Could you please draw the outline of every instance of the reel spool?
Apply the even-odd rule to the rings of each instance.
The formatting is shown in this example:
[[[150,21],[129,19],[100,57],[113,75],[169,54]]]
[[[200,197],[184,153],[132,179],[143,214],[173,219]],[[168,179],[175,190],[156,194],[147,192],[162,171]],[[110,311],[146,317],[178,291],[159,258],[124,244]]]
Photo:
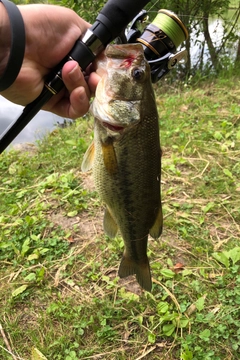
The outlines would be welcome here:
[[[188,38],[188,32],[185,26],[178,16],[172,11],[161,9],[151,24],[148,25],[144,30],[142,35],[138,28],[138,23],[144,23],[147,18],[147,12],[144,10],[134,19],[128,32],[127,42],[138,42],[142,44],[144,48],[144,54],[150,65],[152,81],[154,83],[166,74],[179,62],[186,59],[187,52],[186,50],[182,50],[176,53],[177,48]]]
[[[174,53],[180,44],[188,38],[188,32],[185,26],[175,13],[168,10],[163,9],[158,12],[156,17],[151,24],[146,27],[141,37],[137,38],[136,41],[143,44],[145,48],[145,57],[149,60],[160,58],[164,56],[168,53]]]

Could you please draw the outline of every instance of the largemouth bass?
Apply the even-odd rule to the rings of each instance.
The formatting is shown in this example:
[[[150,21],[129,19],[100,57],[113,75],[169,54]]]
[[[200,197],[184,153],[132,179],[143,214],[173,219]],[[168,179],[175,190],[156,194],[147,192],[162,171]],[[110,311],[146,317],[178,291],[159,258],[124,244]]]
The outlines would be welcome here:
[[[82,170],[87,171],[93,166],[94,182],[100,197],[106,206],[103,223],[105,233],[110,237],[115,237],[119,228],[123,238],[125,247],[123,256],[119,269],[119,277],[125,277],[135,274],[138,282],[146,291],[151,291],[152,283],[149,262],[147,255],[147,246],[149,233],[155,239],[160,236],[162,229],[162,213],[160,191],[161,161],[161,153],[159,135],[158,115],[150,75],[150,68],[144,56],[142,44],[125,44],[123,45],[109,45],[105,51],[107,64],[102,67],[103,75],[96,89],[96,94],[91,110],[95,118],[94,131],[94,140],[87,151],[83,159]]]

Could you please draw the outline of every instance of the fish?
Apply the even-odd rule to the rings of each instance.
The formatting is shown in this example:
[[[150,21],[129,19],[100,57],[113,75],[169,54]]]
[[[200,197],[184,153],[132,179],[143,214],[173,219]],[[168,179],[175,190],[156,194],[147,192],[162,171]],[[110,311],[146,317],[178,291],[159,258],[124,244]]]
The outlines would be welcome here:
[[[158,239],[162,232],[163,218],[161,200],[161,152],[159,130],[159,122],[154,91],[152,86],[149,65],[144,56],[143,46],[139,44],[110,44],[105,50],[105,60],[101,64],[101,79],[98,83],[91,109],[94,119],[94,139],[84,156],[81,168],[84,172],[89,171],[92,167],[95,187],[105,207],[103,227],[107,237],[114,238],[120,230],[124,243],[124,250],[118,273],[120,279],[135,274],[138,282],[144,290],[151,292],[152,286],[152,280],[149,262],[147,254],[148,236]]]

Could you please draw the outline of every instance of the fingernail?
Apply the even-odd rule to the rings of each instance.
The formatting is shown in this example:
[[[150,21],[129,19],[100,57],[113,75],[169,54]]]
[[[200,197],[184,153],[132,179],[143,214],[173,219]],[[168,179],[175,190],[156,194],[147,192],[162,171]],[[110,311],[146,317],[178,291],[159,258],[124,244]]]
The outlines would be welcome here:
[[[81,78],[81,72],[80,68],[78,64],[76,64],[76,66],[70,71],[68,75],[69,75],[69,78],[75,82],[80,80]]]

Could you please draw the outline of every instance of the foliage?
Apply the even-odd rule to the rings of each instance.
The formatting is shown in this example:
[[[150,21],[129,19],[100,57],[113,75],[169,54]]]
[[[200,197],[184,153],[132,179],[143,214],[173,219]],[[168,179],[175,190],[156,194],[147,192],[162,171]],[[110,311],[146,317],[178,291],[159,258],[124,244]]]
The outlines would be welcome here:
[[[70,8],[76,12],[83,18],[90,23],[94,23],[99,12],[102,8],[106,2],[107,1],[101,0],[96,1],[90,0],[65,0],[55,1],[53,0],[52,3],[64,6]]]
[[[18,5],[23,4],[28,4],[43,3],[47,3],[50,1],[46,0],[13,0],[14,3]]]
[[[117,277],[117,271],[123,250],[123,243],[121,237],[111,240],[104,235],[102,230],[103,208],[91,183],[91,175],[80,173],[81,158],[92,139],[92,119],[88,116],[63,129],[58,128],[28,153],[13,150],[0,156],[0,197],[5,200],[0,202],[0,322],[2,328],[0,339],[0,357],[9,360],[14,356],[26,360],[34,359],[69,360],[98,358],[123,360],[128,359],[234,360],[238,358],[240,346],[240,258],[239,235],[240,214],[239,210],[240,174],[239,91],[236,78],[228,76],[206,82],[195,78],[185,84],[168,85],[166,80],[155,86],[157,103],[159,111],[163,154],[162,175],[162,187],[164,218],[164,231],[159,241],[149,240],[149,255],[153,278],[153,290],[151,294],[141,291],[133,276],[124,280]]]
[[[198,69],[206,73],[213,72],[218,73],[233,63],[236,56],[236,45],[239,38],[239,6],[235,4],[231,5],[232,2],[228,0],[223,0],[211,1],[207,0],[199,2],[186,0],[181,1],[165,1],[161,2],[161,8],[165,8],[170,9],[176,13],[184,23],[187,28],[189,33],[189,37],[186,42],[186,47],[189,54],[187,66],[184,72],[186,74],[194,74]],[[151,1],[154,10],[157,10],[158,3]],[[232,18],[230,15],[229,9],[230,5],[234,9]],[[197,53],[198,57],[194,58],[194,52],[198,49]]]
[[[235,2],[228,0],[218,0],[214,1],[206,0],[197,2],[188,0],[174,1],[161,1],[151,0],[145,7],[149,12],[149,23],[153,20],[160,8],[165,8],[174,11],[184,23],[188,30],[189,36],[184,45],[188,52],[188,59],[186,66],[178,68],[178,76],[185,78],[194,74],[199,70],[204,74],[214,73],[218,74],[235,64],[237,66],[240,56],[239,26],[240,8]],[[15,0],[15,3],[30,3],[45,2],[65,6],[71,8],[87,21],[90,23],[94,22],[99,12],[106,2],[105,0],[65,0],[33,1],[27,0],[19,1]],[[229,11],[230,6],[235,9],[230,12]],[[197,57],[193,54],[197,52]]]

